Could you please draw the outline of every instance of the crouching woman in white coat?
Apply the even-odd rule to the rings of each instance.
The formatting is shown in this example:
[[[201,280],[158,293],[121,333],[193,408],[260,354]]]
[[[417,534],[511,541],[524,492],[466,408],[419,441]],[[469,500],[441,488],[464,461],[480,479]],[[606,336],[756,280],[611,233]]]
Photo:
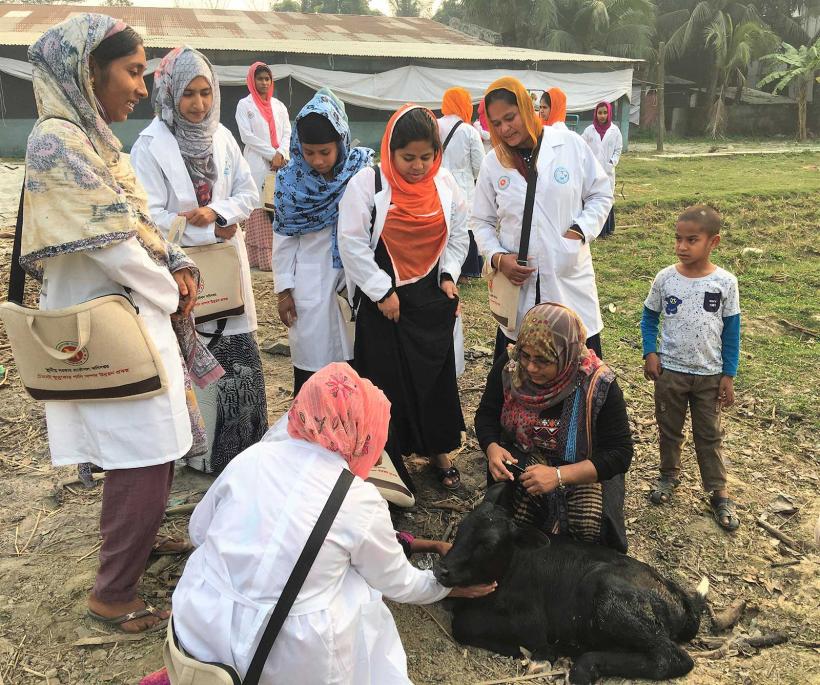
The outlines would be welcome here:
[[[564,305],[579,315],[589,335],[586,344],[601,358],[600,332],[603,326],[589,244],[598,236],[612,204],[611,185],[588,145],[575,133],[543,125],[531,108],[529,94],[521,83],[512,77],[505,77],[491,84],[485,97],[486,108],[495,147],[485,158],[477,183],[470,224],[480,249],[493,268],[502,272],[513,284],[521,286],[516,328],[498,327],[494,359],[498,359],[517,337],[518,329],[527,311],[537,303],[550,301]],[[517,265],[527,185],[526,176],[532,162],[538,173],[526,267]]]
[[[208,60],[196,50],[186,47],[173,49],[162,61],[155,75],[152,101],[157,117],[140,135],[132,150],[131,157],[138,177],[147,191],[152,218],[167,236],[177,217],[185,217],[186,224],[181,240],[182,246],[204,245],[224,241],[231,243],[237,250],[241,266],[240,275],[245,313],[198,325],[197,333],[226,371],[218,383],[198,393],[208,432],[209,452],[204,456],[187,459],[190,466],[209,473],[218,473],[242,450],[261,439],[267,429],[266,397],[261,361],[255,335],[257,320],[247,253],[238,223],[247,218],[257,200],[258,192],[247,164],[230,132],[219,123],[220,100],[218,80]]]
[[[191,517],[190,536],[196,547],[173,594],[173,624],[182,649],[198,660],[230,665],[244,678],[268,620],[342,469],[348,469],[356,476],[265,663],[261,685],[298,683],[302,685],[396,685],[409,683],[405,655],[393,618],[381,598],[404,603],[429,604],[448,596],[479,597],[491,593],[496,583],[450,590],[438,584],[431,571],[418,570],[408,562],[392,528],[388,507],[375,486],[364,481],[381,454],[387,435],[391,405],[382,392],[343,363],[333,363],[307,379],[289,412],[272,430],[270,436],[235,459],[211,487]]]

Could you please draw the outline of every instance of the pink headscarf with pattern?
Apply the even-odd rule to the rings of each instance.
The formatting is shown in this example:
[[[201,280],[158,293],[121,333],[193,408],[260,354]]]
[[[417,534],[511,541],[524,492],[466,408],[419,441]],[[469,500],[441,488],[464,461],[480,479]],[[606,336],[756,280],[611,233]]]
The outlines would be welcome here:
[[[366,379],[361,378],[347,363],[336,362],[328,365],[311,376],[295,398],[288,415],[288,432],[291,437],[315,443],[328,450],[338,453],[348,464],[352,473],[364,479],[379,459],[386,443],[390,413],[390,403],[382,391]]]

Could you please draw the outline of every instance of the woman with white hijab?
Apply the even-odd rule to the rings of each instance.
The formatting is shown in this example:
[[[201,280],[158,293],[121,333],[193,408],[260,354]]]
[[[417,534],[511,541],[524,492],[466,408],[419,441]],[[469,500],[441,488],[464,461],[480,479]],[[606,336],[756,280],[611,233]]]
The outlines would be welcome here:
[[[405,603],[428,604],[446,597],[480,597],[493,591],[496,583],[450,590],[437,583],[432,572],[416,569],[407,560],[394,531],[387,506],[374,485],[364,480],[381,455],[387,437],[390,403],[380,390],[345,363],[332,363],[308,378],[288,412],[264,439],[234,460],[208,491],[191,516],[190,537],[196,547],[173,595],[173,627],[183,650],[198,660],[231,666],[244,678],[270,615],[343,468],[356,476],[267,658],[260,683],[312,685],[409,685],[406,658],[393,617],[382,599]]]
[[[138,177],[148,194],[151,216],[166,236],[180,216],[186,221],[181,238],[182,247],[228,242],[237,250],[241,266],[240,277],[244,303],[244,313],[197,325],[197,333],[226,371],[218,383],[197,394],[203,410],[208,436],[209,451],[205,456],[187,459],[188,465],[208,473],[219,473],[236,454],[260,439],[267,429],[266,397],[261,362],[255,335],[257,320],[247,253],[239,223],[247,218],[258,199],[258,192],[247,164],[230,132],[219,123],[220,101],[219,83],[210,61],[191,47],[178,47],[164,57],[155,73],[152,97],[156,118],[140,135],[132,150],[131,159]]]

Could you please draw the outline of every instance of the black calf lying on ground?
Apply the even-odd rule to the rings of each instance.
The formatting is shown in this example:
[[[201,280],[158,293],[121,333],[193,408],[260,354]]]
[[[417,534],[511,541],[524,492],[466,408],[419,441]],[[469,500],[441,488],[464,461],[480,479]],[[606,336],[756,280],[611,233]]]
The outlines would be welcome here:
[[[661,680],[681,676],[693,669],[693,659],[675,643],[689,641],[697,634],[708,582],[702,583],[697,594],[689,593],[642,562],[605,547],[552,536],[515,525],[506,509],[486,500],[462,521],[452,548],[435,570],[436,578],[445,586],[468,585],[498,580],[497,591],[481,599],[453,600],[453,634],[457,641],[511,656],[520,655],[520,646],[529,649],[535,659],[555,660],[561,654],[575,658],[569,681],[575,685],[586,685],[604,676],[637,677]]]

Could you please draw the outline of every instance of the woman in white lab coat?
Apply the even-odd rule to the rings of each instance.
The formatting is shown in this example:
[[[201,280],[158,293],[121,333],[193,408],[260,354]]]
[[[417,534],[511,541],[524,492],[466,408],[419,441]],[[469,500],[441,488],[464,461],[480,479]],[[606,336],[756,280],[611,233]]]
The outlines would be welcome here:
[[[280,320],[287,326],[294,374],[294,397],[312,373],[335,361],[347,361],[353,359],[353,344],[350,321],[345,321],[338,304],[338,293],[345,288],[344,272],[337,241],[339,202],[348,182],[359,170],[372,162],[373,150],[359,147],[350,149],[350,131],[343,103],[328,90],[322,88],[295,117],[296,132],[291,140],[290,162],[278,172],[275,205],[274,289],[277,294]]]
[[[441,485],[452,490],[459,486],[460,476],[447,454],[460,446],[463,420],[457,385],[453,333],[458,304],[456,283],[468,248],[467,221],[468,208],[451,173],[441,167],[441,144],[435,117],[428,109],[407,104],[391,117],[381,144],[381,161],[379,169],[364,168],[349,182],[339,208],[339,246],[345,269],[348,292],[357,308],[354,358],[357,371],[383,389],[392,403],[391,437],[387,450],[400,476],[412,490],[413,484],[403,463],[403,455],[415,454],[428,457],[435,468]],[[376,195],[374,170],[381,182],[381,191]]]
[[[443,116],[438,120],[439,132],[444,148],[442,166],[450,171],[458,184],[469,206],[472,204],[475,186],[485,154],[480,134],[470,125],[473,109],[470,93],[465,88],[451,88],[444,92],[441,109]],[[462,276],[477,278],[481,276],[482,262],[472,233],[468,231],[470,239],[468,254],[462,269]]]
[[[485,154],[489,153],[492,148],[491,136],[489,130],[489,125],[486,119],[485,108],[483,98],[478,105],[478,114],[477,119],[473,122],[473,126],[480,135]]]
[[[135,633],[155,625],[168,614],[146,605],[136,592],[151,551],[183,552],[186,544],[156,536],[166,509],[175,460],[190,450],[204,451],[207,442],[199,411],[190,389],[192,381],[205,385],[219,377],[221,368],[196,338],[190,313],[196,298],[196,267],[179,248],[168,244],[149,218],[146,199],[109,123],[125,121],[140,99],[148,96],[142,76],[147,65],[141,38],[129,27],[106,15],[81,13],[50,29],[28,49],[39,118],[28,140],[20,265],[41,284],[40,309],[49,310],[70,307],[103,295],[128,295],[160,356],[167,378],[167,391],[147,399],[45,402],[45,412],[51,458],[55,466],[81,465],[81,478],[90,482],[90,464],[106,471],[100,518],[100,562],[94,587],[88,598],[89,616],[112,628]]]
[[[167,236],[177,217],[185,217],[186,223],[181,238],[181,246],[203,245],[226,241],[236,248],[240,260],[244,313],[199,325],[196,331],[226,371],[218,383],[198,393],[208,432],[209,450],[205,456],[188,458],[188,465],[208,473],[218,473],[242,450],[260,439],[268,427],[264,381],[256,336],[257,320],[247,253],[238,223],[246,219],[257,200],[258,192],[247,164],[230,132],[219,123],[219,84],[211,65],[201,53],[187,47],[173,50],[163,59],[155,75],[152,101],[157,116],[141,134],[132,149],[131,158],[139,179],[147,191],[152,219]]]
[[[521,83],[512,77],[505,77],[493,83],[488,90],[485,100],[495,148],[485,159],[476,189],[470,224],[482,253],[513,283],[521,286],[517,320],[519,325],[528,309],[539,302],[553,301],[573,309],[580,317],[588,332],[587,345],[601,355],[599,332],[603,328],[589,244],[599,233],[612,205],[612,192],[608,179],[589,148],[577,134],[544,126],[532,110],[529,95]],[[517,252],[520,241],[528,168],[533,161],[538,173],[527,266],[517,265]],[[517,338],[517,329],[499,327],[496,340],[495,359],[500,356],[508,344]]]
[[[612,106],[610,102],[602,101],[596,106],[593,124],[587,127],[583,133],[583,137],[593,150],[600,164],[608,175],[614,197],[615,185],[615,170],[621,155],[623,144],[622,134],[617,126],[613,125]],[[615,214],[613,206],[599,237],[605,238],[613,234],[615,229]]]
[[[391,405],[382,392],[343,363],[333,363],[307,380],[290,410],[262,442],[246,450],[217,480],[191,515],[190,536],[197,548],[187,563],[173,596],[173,626],[182,648],[196,659],[230,665],[244,678],[271,613],[319,515],[343,469],[348,469],[356,476],[265,663],[261,685],[298,683],[302,685],[409,685],[405,655],[393,618],[381,598],[404,603],[429,604],[448,596],[477,597],[493,592],[494,584],[449,590],[436,581],[431,571],[418,570],[408,562],[393,530],[387,505],[374,485],[364,480],[381,454],[386,438]]]
[[[260,194],[254,210],[244,224],[245,237],[251,267],[272,271],[272,216],[263,206],[263,190],[266,179],[271,183],[276,172],[287,163],[291,134],[291,125],[286,107],[282,102],[273,97],[274,85],[270,69],[264,62],[256,62],[250,66],[245,80],[250,94],[238,102],[235,116],[240,138],[244,146],[244,154]]]

